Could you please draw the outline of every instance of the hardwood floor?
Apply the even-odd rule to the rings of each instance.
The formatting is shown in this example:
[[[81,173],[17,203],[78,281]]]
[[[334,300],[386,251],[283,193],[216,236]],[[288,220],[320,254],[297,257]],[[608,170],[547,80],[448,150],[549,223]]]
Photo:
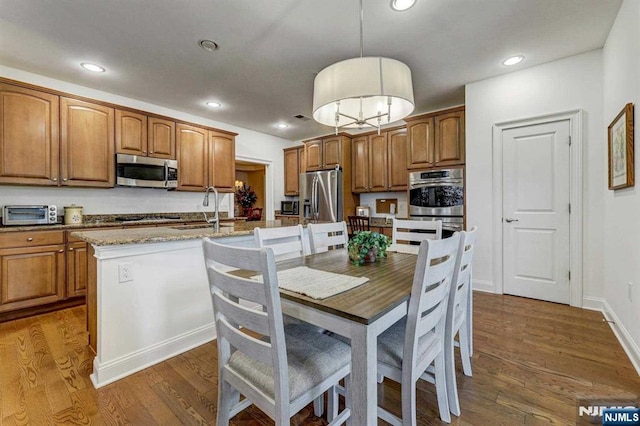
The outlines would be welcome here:
[[[452,420],[453,425],[576,424],[576,402],[578,397],[639,398],[640,379],[600,313],[522,298],[475,293],[473,377],[458,376],[462,415]],[[56,312],[0,324],[0,425],[76,424],[123,424],[146,425],[215,424],[217,377],[215,343],[207,344],[97,390],[91,384],[92,357],[88,349],[84,307],[75,307]],[[418,425],[440,424],[433,386],[420,382],[418,396]],[[386,381],[378,387],[382,406],[400,415],[400,386],[392,382]],[[267,425],[273,423],[255,407],[251,407],[233,419],[233,425]],[[326,421],[315,417],[311,405],[294,418],[292,423],[298,425],[324,425]]]

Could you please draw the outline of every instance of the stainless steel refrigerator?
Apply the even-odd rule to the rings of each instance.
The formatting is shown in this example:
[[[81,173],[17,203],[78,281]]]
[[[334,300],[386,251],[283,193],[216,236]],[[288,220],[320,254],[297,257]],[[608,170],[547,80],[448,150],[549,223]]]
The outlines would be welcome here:
[[[309,172],[300,174],[300,201],[302,205],[299,210],[300,220],[301,223],[310,222],[338,222],[343,220],[342,170],[337,170]]]

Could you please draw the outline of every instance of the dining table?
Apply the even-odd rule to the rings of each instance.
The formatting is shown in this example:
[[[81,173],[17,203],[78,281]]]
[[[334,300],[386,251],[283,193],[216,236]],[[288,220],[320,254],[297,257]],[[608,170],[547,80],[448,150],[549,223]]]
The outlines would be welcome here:
[[[367,282],[354,288],[323,299],[316,299],[297,292],[280,289],[282,312],[286,314],[350,339],[351,347],[352,366],[350,388],[350,397],[346,402],[352,413],[347,423],[354,425],[377,425],[377,336],[406,315],[411,292],[414,272],[417,256],[412,254],[388,252],[386,256],[375,262],[362,265],[353,265],[345,249],[339,249],[277,262],[277,272],[302,266],[317,270],[357,277],[368,277]]]

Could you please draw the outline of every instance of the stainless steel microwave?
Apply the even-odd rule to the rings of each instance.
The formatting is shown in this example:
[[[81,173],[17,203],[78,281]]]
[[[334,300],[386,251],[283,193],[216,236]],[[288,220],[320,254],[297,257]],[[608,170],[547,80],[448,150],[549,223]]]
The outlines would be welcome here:
[[[38,225],[57,224],[57,207],[54,205],[5,205],[2,210],[2,225]]]
[[[298,213],[298,201],[281,201],[281,214],[297,215]]]
[[[124,154],[116,154],[116,186],[141,187],[154,188],[173,189],[177,188],[178,174],[178,165],[177,160],[171,160]]]

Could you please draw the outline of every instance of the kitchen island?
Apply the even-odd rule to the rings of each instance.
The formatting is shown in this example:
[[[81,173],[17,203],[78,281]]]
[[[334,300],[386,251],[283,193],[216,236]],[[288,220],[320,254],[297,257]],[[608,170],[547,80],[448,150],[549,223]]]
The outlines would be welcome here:
[[[212,226],[169,226],[135,229],[122,229],[73,232],[73,236],[89,243],[87,305],[89,344],[95,354],[91,379],[97,388],[215,339],[215,326],[201,242],[204,237],[216,238],[222,243],[241,246],[254,246],[253,229],[257,227],[282,227],[290,224],[279,221],[235,222],[221,225],[218,233],[214,232]]]

